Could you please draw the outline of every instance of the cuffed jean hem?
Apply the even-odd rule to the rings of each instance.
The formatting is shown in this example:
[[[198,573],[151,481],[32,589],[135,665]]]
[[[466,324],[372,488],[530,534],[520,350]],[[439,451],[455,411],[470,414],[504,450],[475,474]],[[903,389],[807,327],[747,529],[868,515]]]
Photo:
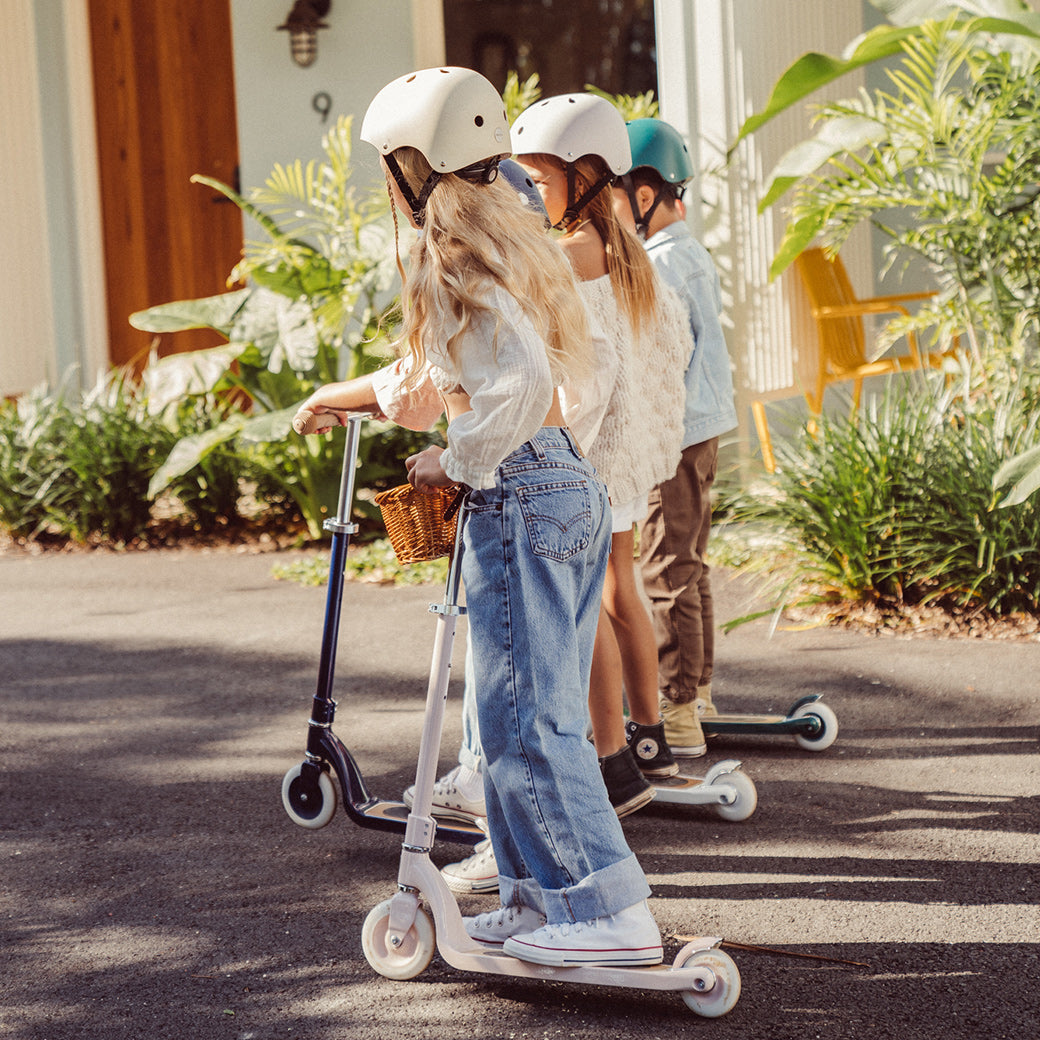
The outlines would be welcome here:
[[[550,891],[542,890],[532,878],[514,879],[499,875],[499,893],[503,906],[518,905],[529,906],[545,914],[548,923],[579,922],[616,913],[647,898],[651,893],[644,874],[634,854],[630,855],[622,860],[596,871],[570,887]]]

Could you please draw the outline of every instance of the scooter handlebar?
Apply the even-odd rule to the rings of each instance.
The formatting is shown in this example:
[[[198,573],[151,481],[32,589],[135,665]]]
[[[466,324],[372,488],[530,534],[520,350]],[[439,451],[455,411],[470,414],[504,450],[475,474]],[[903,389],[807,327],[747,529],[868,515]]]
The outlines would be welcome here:
[[[345,426],[351,418],[371,418],[375,416],[375,412],[364,410],[329,409],[319,412],[315,412],[309,409],[301,408],[296,414],[292,422],[292,427],[296,433],[304,436],[317,433],[324,432],[337,426]]]

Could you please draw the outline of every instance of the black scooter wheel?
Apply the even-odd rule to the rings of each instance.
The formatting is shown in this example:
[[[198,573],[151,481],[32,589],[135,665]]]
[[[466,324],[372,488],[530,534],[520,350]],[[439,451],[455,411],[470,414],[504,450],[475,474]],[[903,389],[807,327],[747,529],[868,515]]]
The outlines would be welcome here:
[[[302,763],[289,770],[283,779],[281,792],[283,805],[290,818],[299,826],[309,829],[318,829],[327,825],[334,816],[337,806],[336,787],[326,771],[317,773],[317,783],[313,778],[315,772],[311,769],[304,771]]]

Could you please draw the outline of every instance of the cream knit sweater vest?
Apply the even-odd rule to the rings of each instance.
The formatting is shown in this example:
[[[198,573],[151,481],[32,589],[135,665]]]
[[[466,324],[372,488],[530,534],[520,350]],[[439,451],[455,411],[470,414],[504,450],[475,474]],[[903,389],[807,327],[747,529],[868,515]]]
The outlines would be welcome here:
[[[618,307],[608,274],[578,285],[589,312],[597,317],[618,360],[618,377],[599,431],[586,455],[606,484],[613,504],[618,506],[644,494],[676,473],[681,454],[685,397],[684,375],[695,345],[680,299],[658,279],[657,286],[658,301],[656,316],[635,336],[627,317]]]

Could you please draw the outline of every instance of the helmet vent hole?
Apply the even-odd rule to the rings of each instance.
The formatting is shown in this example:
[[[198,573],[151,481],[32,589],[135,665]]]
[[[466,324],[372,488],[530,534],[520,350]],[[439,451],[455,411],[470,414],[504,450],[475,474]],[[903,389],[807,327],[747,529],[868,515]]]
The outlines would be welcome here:
[[[474,119],[474,124],[478,127],[482,127],[484,123],[484,119],[481,115],[477,115]]]
[[[417,76],[413,75],[407,78],[406,82],[411,83],[415,81],[416,77]]]

